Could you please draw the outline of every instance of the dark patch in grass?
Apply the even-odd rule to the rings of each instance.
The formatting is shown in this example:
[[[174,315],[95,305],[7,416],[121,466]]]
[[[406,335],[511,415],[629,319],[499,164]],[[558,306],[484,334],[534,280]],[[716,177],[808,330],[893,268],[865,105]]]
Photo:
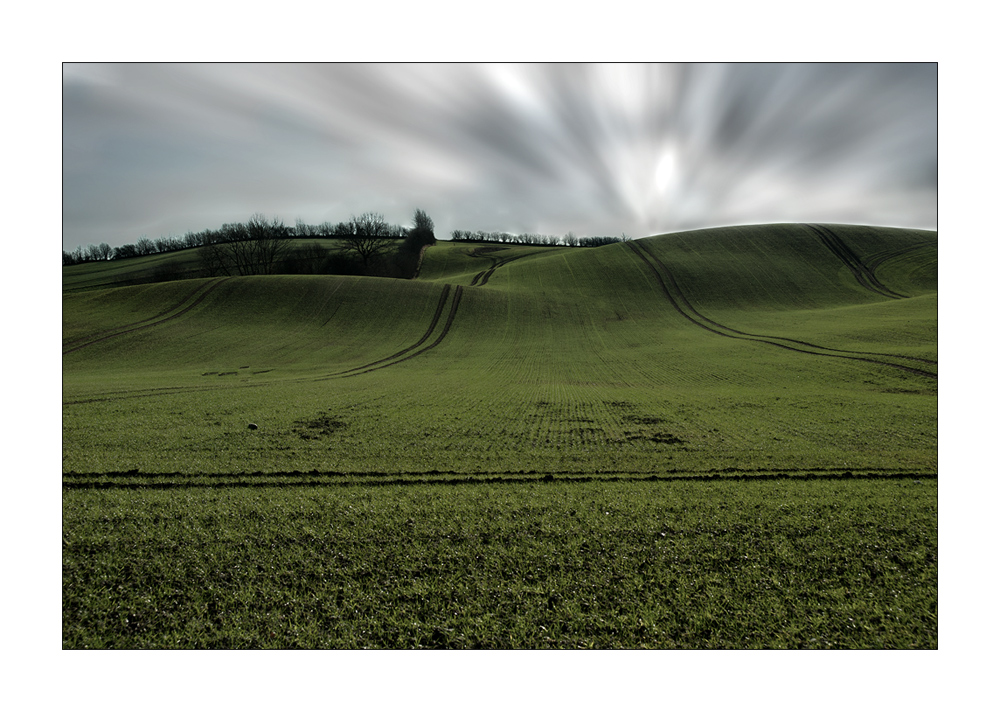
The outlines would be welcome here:
[[[656,433],[645,433],[633,434],[626,437],[627,440],[643,440],[656,443],[673,445],[680,444],[685,444],[684,440],[668,432],[660,432]]]
[[[686,441],[669,433],[658,433],[646,437],[647,440],[663,444],[682,444]]]
[[[347,423],[329,415],[325,414],[320,414],[313,418],[296,421],[295,425],[298,426],[293,430],[303,439],[319,439],[320,437],[332,435],[338,430],[346,427]]]
[[[625,418],[625,420],[636,424],[653,425],[665,422],[663,419],[647,416],[629,416]]]

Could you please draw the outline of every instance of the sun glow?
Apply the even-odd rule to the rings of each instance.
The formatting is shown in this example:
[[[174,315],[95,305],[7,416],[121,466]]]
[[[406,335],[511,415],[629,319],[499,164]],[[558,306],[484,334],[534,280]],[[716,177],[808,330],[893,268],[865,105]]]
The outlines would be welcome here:
[[[655,183],[658,190],[662,193],[670,191],[676,183],[678,178],[678,163],[675,151],[668,149],[661,157],[655,171]]]

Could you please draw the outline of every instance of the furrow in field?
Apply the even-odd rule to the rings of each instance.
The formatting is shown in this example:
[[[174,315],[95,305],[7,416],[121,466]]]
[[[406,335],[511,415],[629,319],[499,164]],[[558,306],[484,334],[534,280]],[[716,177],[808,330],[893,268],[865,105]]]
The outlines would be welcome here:
[[[825,226],[812,224],[805,224],[805,226],[817,234],[825,246],[846,265],[860,285],[875,293],[892,298],[904,298],[906,297],[889,289],[878,280],[871,269],[834,233]]]
[[[438,346],[449,332],[457,312],[463,289],[461,286],[456,286],[450,310],[448,317],[440,334],[434,342],[420,350],[393,361],[379,365],[354,373],[344,373],[342,377],[349,377],[367,373],[401,363],[424,353]],[[443,306],[443,298],[436,315],[434,324],[440,314],[440,307]]]
[[[137,326],[116,330],[114,332],[77,345],[63,351],[64,355],[106,340],[115,337],[154,327],[175,319],[185,314],[200,304],[208,295],[229,278],[223,278],[211,283],[205,288],[200,287],[187,296],[180,304],[188,300],[200,291],[200,295],[192,302],[176,313],[169,314],[180,305],[175,306],[161,313],[170,315],[162,318],[156,317],[140,322],[136,322]]]
[[[857,355],[848,355],[844,353],[829,353],[834,349],[828,349],[803,342],[795,342],[809,348],[802,348],[785,343],[779,343],[779,337],[748,334],[730,328],[708,319],[695,310],[680,290],[672,274],[661,261],[653,257],[678,295],[675,299],[660,273],[647,256],[648,248],[641,248],[633,242],[628,242],[631,248],[652,271],[668,299],[676,311],[698,327],[724,337],[762,343],[805,354],[831,357],[865,362],[894,368],[918,375],[936,379],[938,374],[925,370]],[[882,355],[886,357],[899,358],[893,355]]]
[[[417,342],[387,357],[356,367],[340,372],[334,375],[346,375],[356,371],[361,371],[400,357],[419,347],[430,337],[437,325],[444,308],[451,286],[446,284],[443,289],[429,327]]]

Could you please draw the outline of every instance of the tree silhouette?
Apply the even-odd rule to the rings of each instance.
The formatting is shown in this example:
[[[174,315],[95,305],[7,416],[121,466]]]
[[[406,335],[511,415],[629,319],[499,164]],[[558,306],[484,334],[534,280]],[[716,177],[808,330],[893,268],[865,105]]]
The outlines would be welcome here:
[[[248,275],[271,274],[287,253],[290,246],[288,239],[288,229],[279,218],[269,220],[262,213],[255,213],[247,223],[224,224],[220,231],[221,235],[218,241],[204,246],[201,253],[203,266],[210,275]]]
[[[411,242],[416,245],[434,244],[435,240],[434,231],[434,223],[424,210],[418,208],[415,210],[413,220],[414,226],[410,231]]]
[[[361,259],[366,273],[370,271],[373,264],[383,255],[389,251],[392,245],[392,240],[389,235],[389,227],[381,213],[368,212],[358,216],[352,216],[349,226],[350,233],[342,236],[343,242],[342,250],[346,253],[355,255]]]

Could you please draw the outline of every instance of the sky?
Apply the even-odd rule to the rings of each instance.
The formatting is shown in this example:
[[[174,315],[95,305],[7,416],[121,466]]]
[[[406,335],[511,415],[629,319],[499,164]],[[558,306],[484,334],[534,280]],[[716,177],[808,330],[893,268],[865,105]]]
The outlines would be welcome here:
[[[829,222],[937,229],[937,64],[931,64],[345,64],[69,64],[63,64],[63,250],[107,241],[111,246],[214,228],[261,213],[292,223],[338,222],[368,211],[381,212],[388,222],[410,226],[415,208],[424,209],[434,221],[438,238],[447,238],[453,229],[636,237],[711,226],[779,222]]]

